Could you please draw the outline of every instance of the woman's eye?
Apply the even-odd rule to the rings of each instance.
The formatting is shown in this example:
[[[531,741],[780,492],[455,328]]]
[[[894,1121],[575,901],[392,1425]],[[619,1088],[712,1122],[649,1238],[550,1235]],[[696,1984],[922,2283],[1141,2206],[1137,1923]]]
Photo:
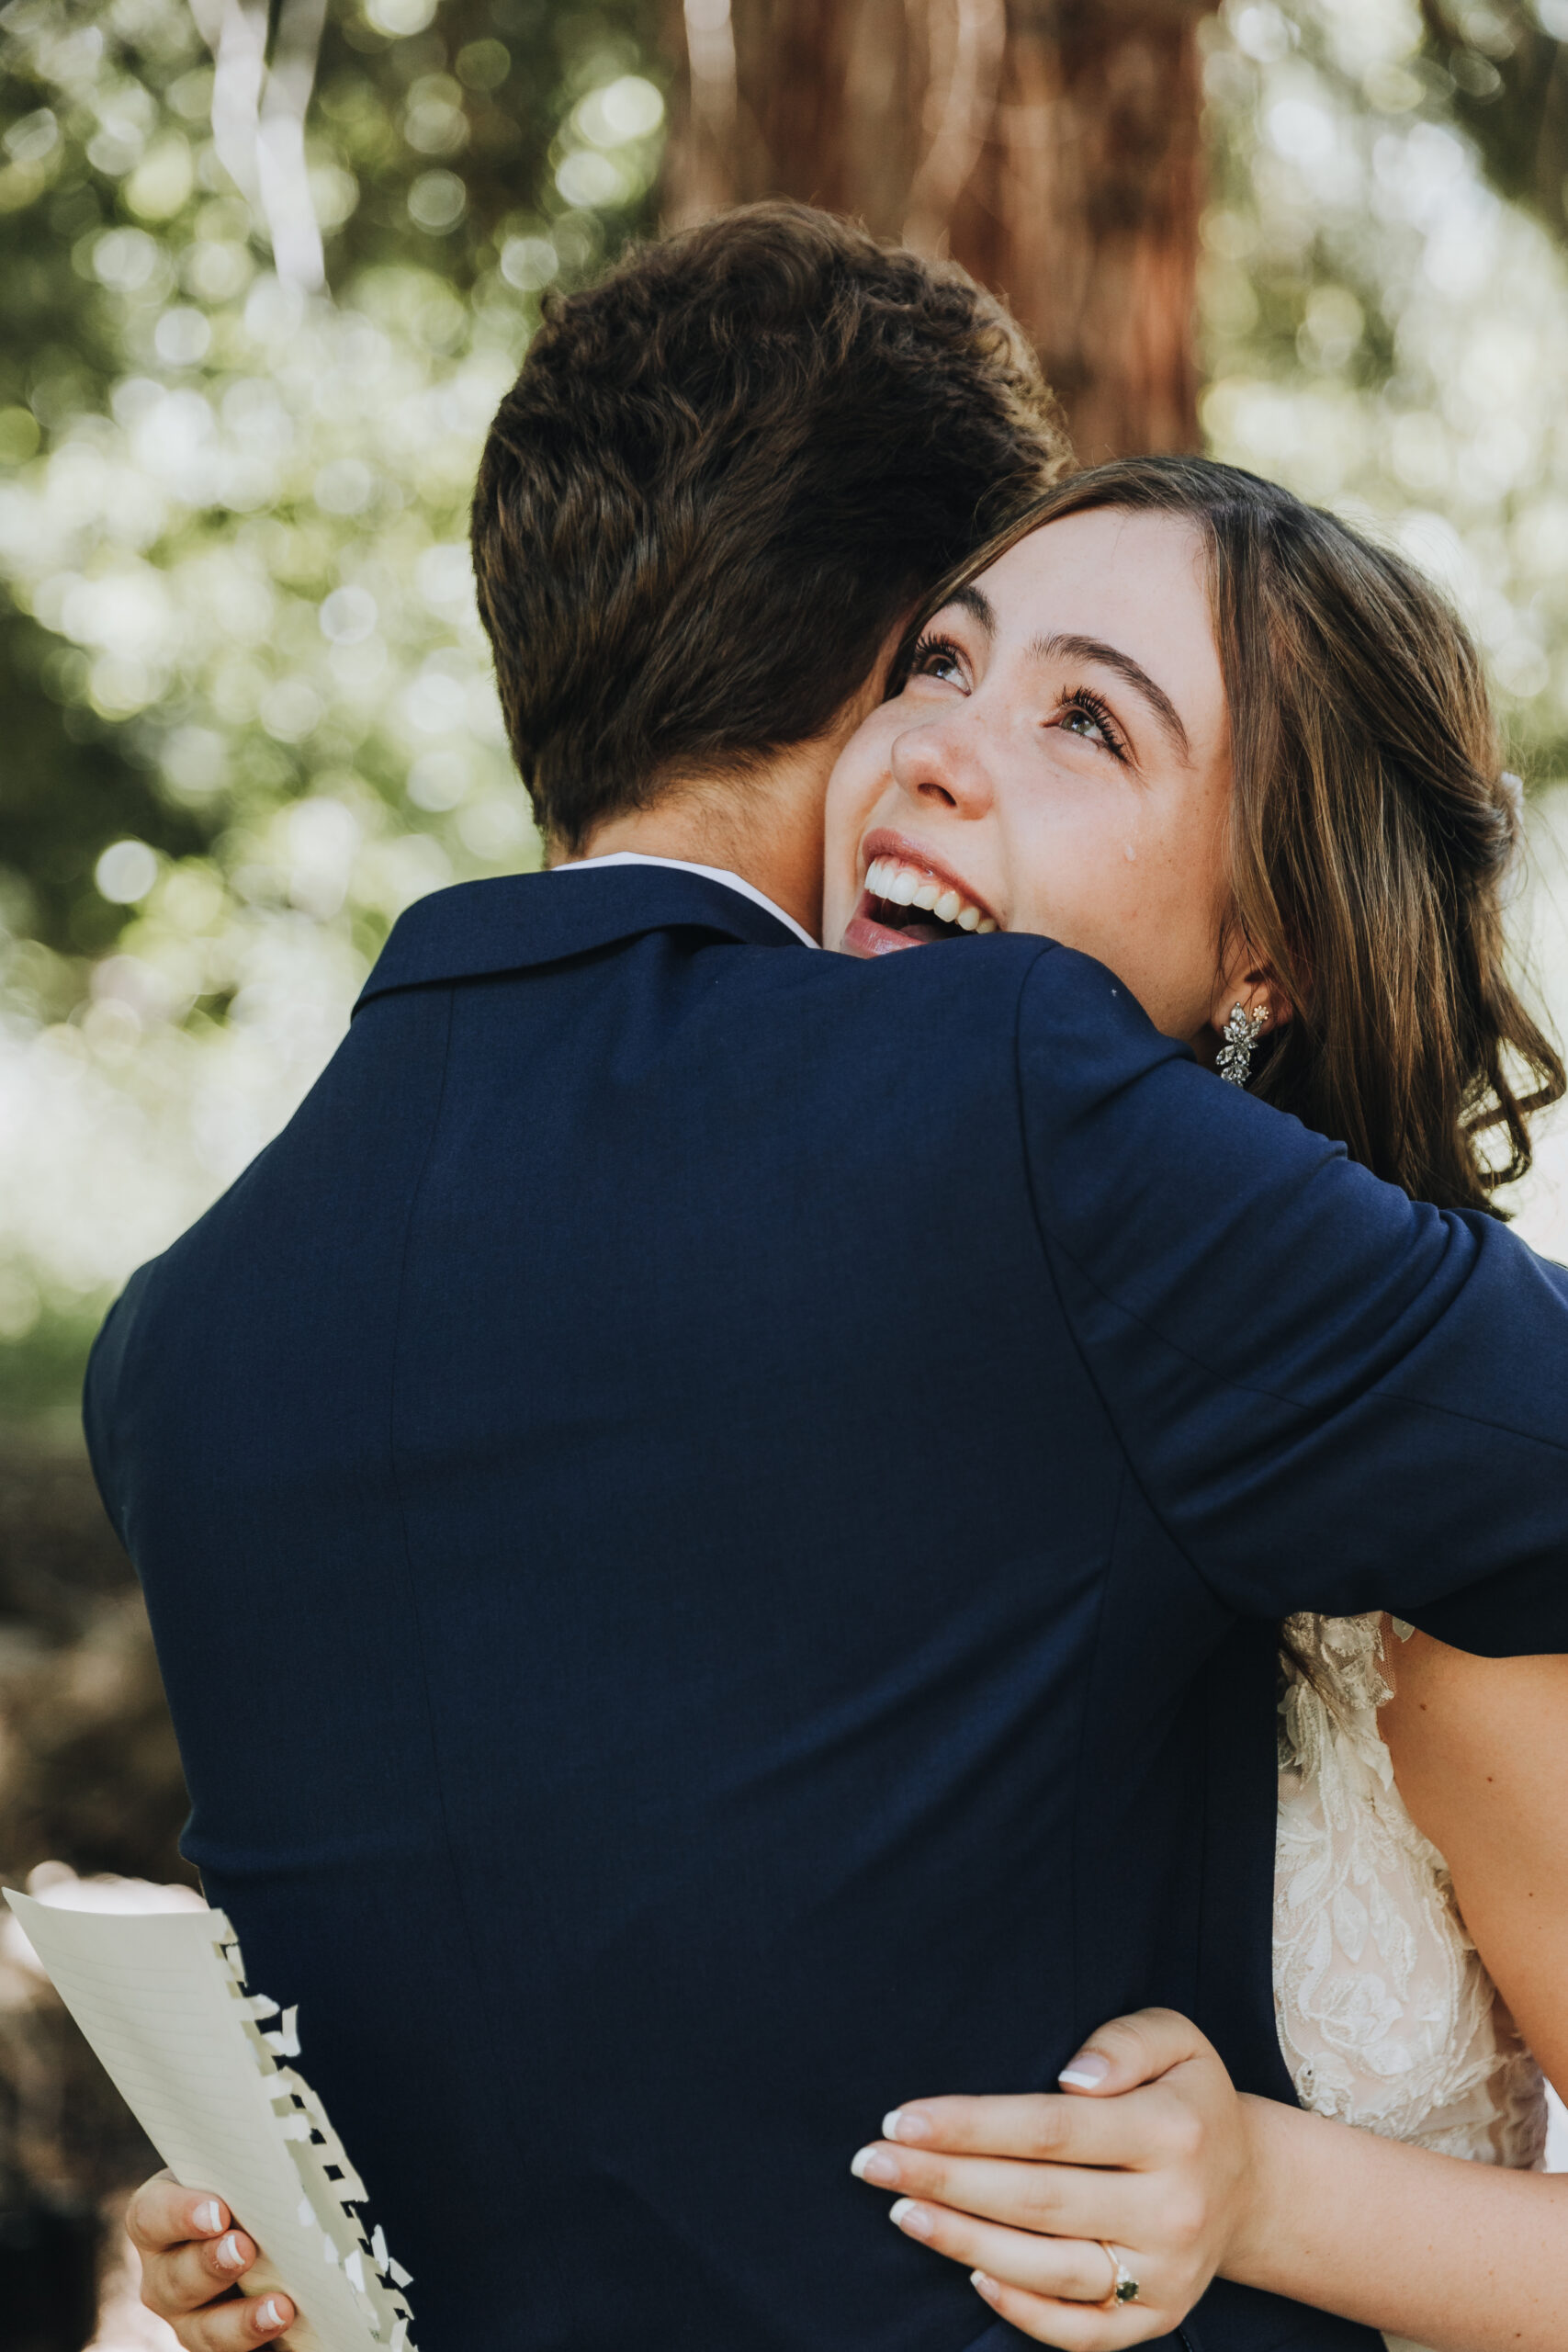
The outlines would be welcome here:
[[[1117,727],[1097,696],[1081,691],[1060,702],[1055,725],[1102,748],[1120,762],[1124,758],[1123,743]]]
[[[963,684],[962,663],[956,649],[942,640],[931,640],[918,646],[911,662],[911,673],[955,684]]]

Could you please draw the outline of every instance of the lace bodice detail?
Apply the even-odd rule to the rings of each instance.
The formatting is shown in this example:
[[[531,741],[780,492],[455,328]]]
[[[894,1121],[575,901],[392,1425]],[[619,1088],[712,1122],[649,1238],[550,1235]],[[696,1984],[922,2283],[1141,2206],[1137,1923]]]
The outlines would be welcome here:
[[[1413,1822],[1397,1790],[1376,1711],[1390,1694],[1382,1675],[1379,1618],[1292,1618],[1288,1631],[1314,1674],[1292,1668],[1281,1701],[1273,1969],[1280,2044],[1303,2108],[1449,2154],[1527,2169],[1539,2165],[1545,2147],[1546,2105],[1541,2074],[1521,2043],[1460,1917],[1445,1860]]]

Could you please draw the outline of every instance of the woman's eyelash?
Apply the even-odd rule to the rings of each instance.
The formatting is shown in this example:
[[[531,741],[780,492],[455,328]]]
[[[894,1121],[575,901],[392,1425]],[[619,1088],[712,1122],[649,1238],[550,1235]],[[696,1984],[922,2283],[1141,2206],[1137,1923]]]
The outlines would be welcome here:
[[[962,658],[958,649],[952,640],[937,635],[926,635],[919,639],[909,658],[910,674],[925,674],[928,663],[939,655],[959,666]]]
[[[1058,716],[1071,710],[1080,710],[1092,718],[1101,730],[1107,749],[1120,761],[1125,758],[1125,747],[1119,728],[1105,702],[1091,687],[1080,686],[1061,692],[1057,705]]]

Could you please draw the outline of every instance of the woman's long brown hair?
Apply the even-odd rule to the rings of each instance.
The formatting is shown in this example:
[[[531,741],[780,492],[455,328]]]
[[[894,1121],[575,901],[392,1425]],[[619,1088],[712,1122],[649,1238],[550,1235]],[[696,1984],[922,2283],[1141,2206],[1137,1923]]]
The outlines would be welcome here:
[[[1496,726],[1476,647],[1443,598],[1409,565],[1279,487],[1236,469],[1192,458],[1120,459],[1067,478],[987,542],[928,602],[921,622],[1025,535],[1067,514],[1105,508],[1181,516],[1206,546],[1215,633],[1228,705],[1233,779],[1229,835],[1231,927],[1287,995],[1295,1014],[1259,1050],[1250,1091],[1347,1146],[1349,1155],[1414,1196],[1445,1208],[1484,1209],[1531,1164],[1529,1115],[1564,1094],[1564,1064],[1508,976],[1504,915],[1507,876],[1521,850],[1521,808],[1502,773]]]

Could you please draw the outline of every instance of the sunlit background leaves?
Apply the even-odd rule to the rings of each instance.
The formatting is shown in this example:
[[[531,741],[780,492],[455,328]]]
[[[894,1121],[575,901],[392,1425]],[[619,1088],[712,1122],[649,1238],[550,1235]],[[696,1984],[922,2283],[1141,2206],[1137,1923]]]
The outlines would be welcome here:
[[[58,1389],[106,1295],[246,1163],[320,1068],[392,919],[415,897],[453,878],[513,869],[536,856],[526,800],[510,765],[469,580],[465,516],[481,434],[519,363],[546,288],[580,281],[646,215],[664,107],[627,8],[574,14],[523,1],[436,10],[425,0],[372,0],[328,27],[305,139],[310,192],[325,246],[330,295],[278,276],[264,227],[213,142],[213,60],[186,0],[22,0],[0,19],[6,117],[0,185],[0,587],[3,591],[5,1025],[0,1048],[0,1323],[23,1395]]]
[[[1403,548],[1447,589],[1480,639],[1507,727],[1509,755],[1531,786],[1533,885],[1517,910],[1517,937],[1561,1033],[1568,1017],[1568,252],[1562,243],[1568,164],[1568,95],[1558,36],[1568,36],[1568,4],[1540,0],[1532,10],[1495,0],[1231,0],[1216,23],[1206,67],[1213,199],[1203,223],[1202,304],[1208,384],[1200,413],[1213,451],[1281,481]],[[1568,1130],[1549,1122],[1536,1177],[1513,1204],[1531,1238],[1568,1256]]]
[[[15,0],[0,19],[0,673],[6,718],[0,755],[0,1321],[11,1405],[69,1398],[90,1329],[124,1274],[186,1223],[276,1129],[329,1053],[391,920],[432,887],[536,862],[528,808],[508,760],[466,561],[466,506],[482,433],[552,286],[579,283],[653,215],[668,88],[652,0],[580,9],[531,0],[361,0],[331,9],[294,158],[309,202],[279,210],[213,103],[224,0]],[[1561,158],[1529,111],[1568,25],[1565,0],[1416,6],[1413,0],[1232,0],[1206,28],[1211,201],[1203,230],[1204,425],[1211,446],[1389,534],[1446,582],[1481,635],[1536,802],[1543,870],[1557,875],[1554,781],[1568,773],[1568,282]],[[1524,911],[1563,1012],[1568,975],[1548,892]],[[1550,1156],[1529,1227],[1563,1247],[1568,1212]]]

